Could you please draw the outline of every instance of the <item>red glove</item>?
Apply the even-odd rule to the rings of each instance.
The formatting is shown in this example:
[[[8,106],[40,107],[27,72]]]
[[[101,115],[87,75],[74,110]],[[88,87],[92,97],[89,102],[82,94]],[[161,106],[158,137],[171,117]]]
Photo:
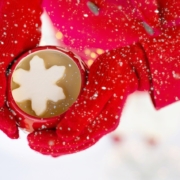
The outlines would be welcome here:
[[[1,58],[0,67],[0,129],[7,134],[10,138],[18,138],[18,129],[14,118],[11,114],[6,105],[6,75],[7,69],[10,65],[14,59],[15,59],[22,53],[38,45],[40,38],[41,33],[40,32],[40,28],[41,24],[40,20],[40,16],[43,10],[40,8],[41,0],[32,0],[31,2],[27,1],[22,1],[10,0],[12,1],[5,0],[1,0],[0,3],[0,60]]]
[[[44,154],[48,154],[53,156],[57,156],[65,154],[72,153],[82,150],[90,146],[99,140],[104,135],[112,131],[118,126],[121,113],[125,102],[128,95],[138,89],[148,90],[150,85],[149,80],[148,68],[146,65],[145,57],[144,53],[139,45],[135,45],[110,51],[98,57],[90,69],[90,71],[87,84],[77,102],[73,106],[70,111],[69,110],[59,125],[56,132],[52,130],[35,132],[28,136],[29,144],[31,148]],[[138,85],[138,78],[140,83]]]
[[[120,115],[127,96],[135,90],[149,90],[156,108],[160,108],[173,102],[180,99],[180,52],[179,48],[180,42],[180,29],[174,25],[178,25],[180,12],[178,6],[180,2],[176,0],[163,2],[163,0],[159,0],[159,6],[157,12],[161,18],[162,22],[161,34],[155,37],[142,39],[146,36],[141,36],[141,44],[132,45],[132,46],[107,52],[98,58],[91,67],[87,85],[85,88],[83,93],[75,104],[59,124],[56,131],[50,130],[35,132],[28,136],[29,144],[32,149],[47,155],[57,156],[77,152],[85,149],[91,146],[99,140],[104,135],[110,132],[116,128],[119,122]],[[153,25],[154,22],[146,16],[143,16],[147,23],[155,30],[157,26]],[[140,15],[146,12],[135,3],[140,11]],[[175,7],[176,11],[171,7]],[[167,29],[164,27],[172,27]],[[170,15],[172,12],[173,16]]]
[[[153,88],[151,88],[151,94],[154,104],[157,109],[159,109],[172,103],[179,100],[180,98],[180,48],[179,50],[180,42],[180,26],[178,27],[166,28],[162,33],[160,36],[143,41],[142,40],[142,45],[146,53],[149,63],[152,79],[152,84]]]

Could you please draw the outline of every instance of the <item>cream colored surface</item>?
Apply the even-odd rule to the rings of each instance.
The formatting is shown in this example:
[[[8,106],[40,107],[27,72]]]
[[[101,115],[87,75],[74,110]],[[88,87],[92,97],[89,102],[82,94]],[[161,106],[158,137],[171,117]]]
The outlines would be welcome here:
[[[15,70],[12,76],[14,82],[20,85],[20,87],[12,91],[13,97],[14,98],[16,102],[22,102],[28,100],[32,101],[31,102],[32,108],[38,116],[42,114],[47,108],[47,104],[48,100],[55,102],[59,101],[57,100],[65,99],[65,95],[62,88],[57,86],[56,83],[59,80],[63,77],[65,71],[65,67],[63,66],[54,66],[48,69],[45,68],[44,60],[36,55],[31,59],[30,64],[30,69],[31,70],[27,71],[23,69],[19,69]]]

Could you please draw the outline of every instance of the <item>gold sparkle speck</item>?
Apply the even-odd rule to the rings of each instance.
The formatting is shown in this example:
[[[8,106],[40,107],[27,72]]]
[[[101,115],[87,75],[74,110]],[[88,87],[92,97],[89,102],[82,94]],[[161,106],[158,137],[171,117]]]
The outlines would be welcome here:
[[[94,61],[91,59],[90,58],[87,62],[87,65],[90,67],[93,63]]]
[[[56,38],[58,39],[62,39],[63,37],[63,35],[59,30],[56,34]]]
[[[96,50],[97,54],[99,54],[100,55],[104,53],[104,50],[102,49],[98,49]]]
[[[91,58],[95,59],[96,57],[97,59],[97,54],[93,52],[90,54]]]

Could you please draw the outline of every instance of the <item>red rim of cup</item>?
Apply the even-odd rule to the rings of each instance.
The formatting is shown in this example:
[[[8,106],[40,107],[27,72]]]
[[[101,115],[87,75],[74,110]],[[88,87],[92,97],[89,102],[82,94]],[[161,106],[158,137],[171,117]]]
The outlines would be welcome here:
[[[38,47],[33,49],[25,53],[18,58],[15,62],[10,69],[8,77],[8,98],[7,105],[10,109],[12,111],[13,115],[17,117],[17,122],[18,126],[30,132],[34,130],[44,129],[48,129],[55,128],[58,123],[63,117],[68,110],[61,114],[57,116],[46,118],[39,118],[28,114],[19,108],[14,99],[12,95],[11,87],[11,83],[12,75],[16,67],[19,63],[22,60],[29,55],[38,51],[45,50],[52,50],[57,51],[64,54],[68,56],[75,62],[79,69],[81,76],[81,83],[80,92],[78,96],[78,98],[81,93],[84,85],[85,85],[87,72],[88,68],[86,64],[76,55],[70,51],[60,47],[56,46],[40,46]],[[70,108],[72,105],[69,107]]]

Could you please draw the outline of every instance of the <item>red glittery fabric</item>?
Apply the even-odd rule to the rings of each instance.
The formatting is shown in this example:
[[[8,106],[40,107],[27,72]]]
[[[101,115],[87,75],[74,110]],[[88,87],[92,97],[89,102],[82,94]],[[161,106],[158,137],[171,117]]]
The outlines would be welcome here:
[[[57,128],[57,131],[43,131],[35,132],[29,135],[28,138],[31,148],[45,154],[50,154],[53,156],[57,156],[65,154],[77,152],[90,146],[99,140],[104,135],[112,131],[118,126],[121,113],[127,96],[139,88],[146,89],[148,90],[150,85],[148,79],[148,73],[147,69],[144,69],[146,65],[144,53],[139,45],[134,45],[127,47],[113,50],[98,57],[90,69],[88,80],[86,87],[78,100],[64,118]],[[138,78],[135,72],[137,66],[143,72],[142,77],[143,76],[141,87],[138,87],[139,83]],[[136,61],[141,61],[142,66],[132,63]]]
[[[87,49],[92,49],[99,48],[104,50],[108,50],[131,44],[138,41],[140,37],[149,37],[149,34],[145,31],[144,25],[147,24],[152,27],[156,36],[159,32],[160,23],[159,14],[154,11],[157,9],[157,4],[156,0],[150,0],[146,1],[147,3],[143,0],[94,0],[90,1],[86,0],[75,1],[53,0],[44,0],[43,4],[52,21],[54,25],[63,35],[63,39],[60,39],[59,42],[64,44],[68,48],[74,51],[86,60],[87,58],[85,51]],[[94,6],[94,12],[92,11]]]
[[[41,4],[41,0],[34,0],[30,2],[28,1],[22,1],[10,0],[12,1],[5,0],[1,0],[0,3],[0,129],[6,133],[10,138],[18,138],[18,129],[16,125],[15,120],[13,116],[8,109],[5,102],[6,100],[6,72],[8,67],[14,59],[16,59],[19,55],[28,50],[38,45],[39,40],[41,35],[40,30],[41,23],[40,18],[42,11],[40,4]]]
[[[98,14],[92,13],[87,5],[87,1],[84,0],[80,1],[44,0],[44,5],[54,24],[64,35],[63,41],[68,48],[76,51],[84,58],[84,48],[100,48],[107,51],[96,59],[90,69],[87,83],[82,93],[77,101],[66,114],[55,130],[39,130],[28,135],[29,146],[40,153],[56,157],[62,155],[74,153],[85,149],[93,145],[102,137],[116,128],[119,124],[120,118],[127,96],[137,90],[149,91],[156,109],[161,108],[180,99],[179,83],[180,85],[180,53],[178,48],[180,43],[180,30],[179,26],[180,20],[180,0],[168,0],[147,1],[139,0],[97,0],[91,1],[98,9]],[[0,80],[0,102],[1,106],[0,117],[0,129],[4,131],[10,138],[18,138],[18,130],[16,126],[14,118],[9,112],[5,103],[6,81],[5,72],[9,64],[17,57],[26,50],[33,48],[39,42],[40,34],[39,30],[41,9],[40,1],[23,2],[1,0],[0,5],[0,22],[1,26],[0,41]]]
[[[180,71],[179,67],[180,59],[179,45],[180,41],[179,33],[180,9],[180,1],[171,0],[165,1],[161,0],[157,1],[138,1],[134,0],[130,1],[93,1],[96,6],[100,8],[99,16],[91,14],[87,7],[86,1],[81,1],[73,4],[68,1],[59,1],[51,0],[49,6],[45,0],[46,9],[55,25],[65,34],[64,42],[71,48],[72,47],[78,51],[80,46],[82,50],[86,45],[89,47],[97,45],[103,49],[110,49],[115,48],[114,50],[110,50],[97,58],[92,66],[91,66],[87,84],[78,100],[66,114],[65,118],[59,123],[56,131],[52,130],[39,131],[33,133],[28,136],[29,144],[31,148],[43,154],[57,156],[73,153],[86,149],[96,143],[101,137],[115,129],[118,125],[123,106],[128,95],[136,90],[145,90],[149,91],[156,109],[161,108],[176,101],[180,98]],[[131,45],[124,47],[124,42]],[[116,27],[119,32],[113,32]],[[57,2],[58,6],[51,6]],[[65,12],[59,9],[67,9]],[[113,39],[108,42],[108,38]],[[135,25],[135,31],[132,30]],[[71,26],[75,28],[67,28]]]

